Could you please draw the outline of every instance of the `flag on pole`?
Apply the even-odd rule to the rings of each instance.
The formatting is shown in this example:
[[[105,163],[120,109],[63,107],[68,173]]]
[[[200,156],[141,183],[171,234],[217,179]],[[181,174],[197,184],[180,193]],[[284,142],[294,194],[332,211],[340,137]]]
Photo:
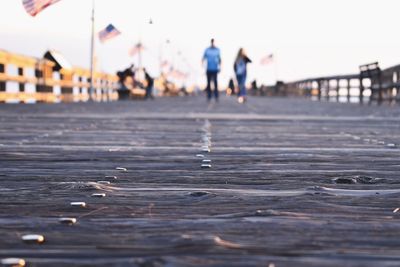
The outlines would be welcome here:
[[[60,1],[61,0],[22,0],[23,5],[28,14],[29,14],[34,17],[35,16],[49,6]]]
[[[275,55],[271,54],[269,55],[268,55],[262,58],[260,62],[261,65],[268,65],[274,62],[274,56]]]
[[[143,43],[138,42],[140,43],[138,43],[133,47],[130,49],[129,54],[130,56],[134,56],[139,53],[143,51],[145,49],[143,45],[141,44]]]
[[[121,34],[121,32],[111,24],[110,23],[107,27],[98,33],[99,40],[103,43],[108,40],[113,38]]]

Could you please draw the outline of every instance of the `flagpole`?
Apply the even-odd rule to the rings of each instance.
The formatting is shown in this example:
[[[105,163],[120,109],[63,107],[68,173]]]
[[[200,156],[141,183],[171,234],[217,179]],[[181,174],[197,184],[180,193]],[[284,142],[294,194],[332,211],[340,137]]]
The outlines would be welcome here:
[[[92,24],[91,35],[91,42],[90,61],[90,82],[89,97],[89,101],[92,100],[93,102],[94,92],[94,59],[95,39],[95,0],[93,0],[92,3],[92,15],[91,20]]]

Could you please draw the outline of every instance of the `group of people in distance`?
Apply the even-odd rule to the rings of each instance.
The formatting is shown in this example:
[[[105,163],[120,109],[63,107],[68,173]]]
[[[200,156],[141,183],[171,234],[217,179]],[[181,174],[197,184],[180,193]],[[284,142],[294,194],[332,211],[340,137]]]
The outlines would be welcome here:
[[[130,99],[131,89],[136,88],[141,88],[145,89],[145,99],[153,99],[154,78],[149,74],[145,68],[136,68],[133,64],[122,71],[118,71],[117,74],[119,81],[120,87],[118,91],[120,101],[121,100],[125,100]],[[141,82],[136,79],[136,75],[140,70],[144,76],[144,82]]]
[[[206,49],[203,56],[202,64],[206,64],[207,88],[206,86],[207,100],[211,102],[213,95],[217,103],[219,98],[218,85],[218,75],[221,69],[221,62],[222,64],[220,49],[215,46],[215,40],[211,38],[211,46]],[[247,98],[246,86],[247,70],[247,64],[252,62],[248,57],[244,49],[240,48],[236,57],[233,68],[235,75],[238,87],[238,102],[242,103],[246,102]],[[235,87],[232,79],[229,86],[234,90]],[[214,85],[212,90],[211,85]]]
[[[153,97],[154,78],[147,72],[145,68],[135,68],[133,64],[123,71],[117,72],[117,75],[119,79],[120,87],[118,91],[119,95],[119,99],[123,100],[125,99],[129,99],[131,94],[131,89],[136,88],[142,88],[146,90],[145,99],[152,99]],[[221,70],[221,53],[219,48],[215,46],[215,42],[212,38],[210,47],[205,50],[203,55],[202,64],[207,66],[206,67],[207,87],[206,88],[207,100],[210,102],[214,96],[216,103],[219,99],[218,82],[218,75]],[[247,73],[247,65],[252,62],[246,54],[244,49],[240,48],[235,59],[233,69],[237,84],[237,87],[232,79],[230,80],[229,87],[233,92],[237,92],[239,104],[247,101],[246,83]],[[136,73],[140,71],[144,74],[144,82],[139,82],[136,78]]]

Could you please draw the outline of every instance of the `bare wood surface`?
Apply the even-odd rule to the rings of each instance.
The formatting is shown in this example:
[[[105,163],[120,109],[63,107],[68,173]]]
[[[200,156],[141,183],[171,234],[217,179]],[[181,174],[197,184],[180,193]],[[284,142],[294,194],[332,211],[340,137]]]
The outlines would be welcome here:
[[[0,105],[0,258],[23,257],[29,266],[270,266],[398,266],[400,262],[399,213],[393,212],[399,207],[400,185],[399,175],[400,111],[398,107],[313,102],[302,99],[279,99],[253,98],[245,105],[239,106],[233,98],[223,98],[219,104],[208,105],[203,98],[166,98],[153,101],[43,105]],[[203,155],[212,160],[210,169],[202,169],[200,155],[204,136],[211,136],[211,153]],[[26,234],[40,234],[45,236],[45,243],[41,245],[23,243],[21,237]],[[59,222],[60,217],[77,217],[77,224],[66,225]],[[86,201],[87,208],[71,207],[69,202]],[[93,193],[106,193],[102,198],[91,197]]]

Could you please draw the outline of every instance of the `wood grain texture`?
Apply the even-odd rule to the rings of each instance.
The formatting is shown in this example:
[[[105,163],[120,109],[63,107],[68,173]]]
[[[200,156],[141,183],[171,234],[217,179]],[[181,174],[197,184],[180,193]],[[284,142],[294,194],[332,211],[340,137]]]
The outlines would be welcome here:
[[[0,258],[23,257],[29,266],[267,266],[271,263],[279,266],[398,266],[400,262],[399,250],[400,214],[392,212],[399,207],[400,179],[400,110],[398,106],[368,106],[310,101],[301,99],[279,99],[251,98],[246,105],[239,106],[233,98],[223,98],[219,104],[207,105],[202,97],[156,99],[149,102],[91,103],[44,105],[0,105]],[[211,153],[204,155],[212,161],[212,169],[201,169],[202,158],[198,158],[206,134],[211,137]],[[43,234],[47,242],[41,245],[22,243],[21,236],[27,234]],[[59,222],[60,217],[78,218],[75,225],[66,225]],[[87,208],[71,207],[69,202],[86,201]],[[92,198],[92,193],[106,193],[106,198]],[[97,183],[108,179],[112,184]],[[118,167],[128,169],[124,173]]]

